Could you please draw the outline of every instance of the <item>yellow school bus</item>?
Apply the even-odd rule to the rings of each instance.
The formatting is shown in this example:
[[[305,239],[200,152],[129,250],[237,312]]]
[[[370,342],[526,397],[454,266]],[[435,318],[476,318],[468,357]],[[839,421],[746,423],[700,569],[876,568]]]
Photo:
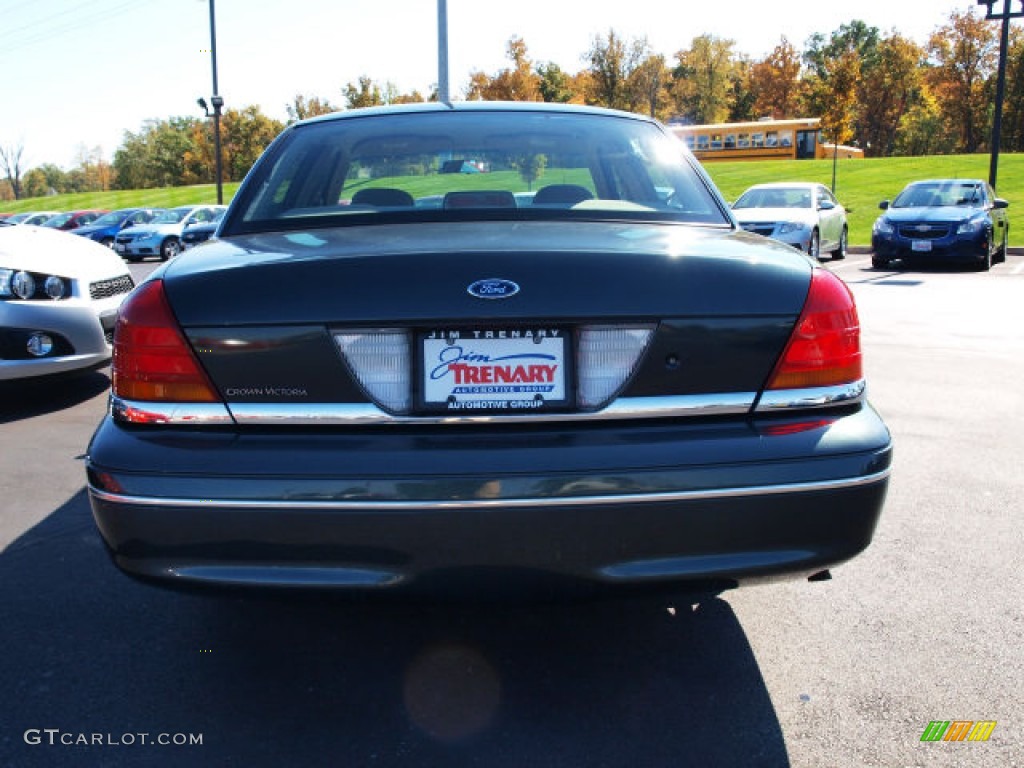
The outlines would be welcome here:
[[[856,147],[826,143],[821,138],[821,118],[803,118],[778,120],[765,119],[760,121],[698,125],[671,125],[671,130],[682,139],[701,162],[776,159],[864,158],[863,150]]]

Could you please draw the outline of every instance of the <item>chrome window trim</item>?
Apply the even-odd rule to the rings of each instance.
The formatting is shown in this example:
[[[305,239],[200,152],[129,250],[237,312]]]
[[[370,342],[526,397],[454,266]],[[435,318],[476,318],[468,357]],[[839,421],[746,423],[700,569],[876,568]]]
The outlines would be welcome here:
[[[134,401],[112,396],[109,402],[109,413],[118,422],[129,423],[191,425],[233,425],[235,422],[225,403],[174,403]],[[137,414],[143,418],[137,418],[132,414]]]
[[[495,499],[423,500],[346,500],[300,499],[278,500],[224,499],[169,497],[144,497],[112,493],[89,485],[89,492],[98,501],[149,507],[187,507],[223,509],[300,509],[401,511],[541,507],[566,507],[590,505],[708,500],[730,498],[839,490],[874,484],[887,479],[892,469],[888,467],[879,472],[861,476],[823,481],[695,490],[684,490],[652,493],[614,494],[540,498],[534,497]]]
[[[762,395],[755,409],[755,413],[773,412],[786,409],[820,408],[854,403],[863,400],[866,390],[866,382],[863,378],[854,382],[833,386],[798,389],[766,390]]]
[[[436,424],[476,424],[553,422],[733,415],[749,413],[757,393],[743,392],[708,395],[688,395],[661,397],[620,398],[603,409],[593,412],[510,415],[455,415],[403,416],[389,414],[371,403],[229,403],[227,407],[239,425],[288,424],[293,425]]]

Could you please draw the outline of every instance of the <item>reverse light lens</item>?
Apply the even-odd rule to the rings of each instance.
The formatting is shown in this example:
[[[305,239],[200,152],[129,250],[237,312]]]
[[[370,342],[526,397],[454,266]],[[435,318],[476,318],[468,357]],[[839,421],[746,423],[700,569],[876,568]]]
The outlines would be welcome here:
[[[823,269],[815,269],[812,274],[810,289],[802,312],[785,350],[767,386],[768,390],[811,388],[855,382],[862,378],[862,360],[859,339],[859,321],[853,297],[846,285],[832,273]]]
[[[410,410],[412,389],[410,376],[411,364],[409,335],[406,331],[387,329],[371,329],[366,330],[334,333],[334,337],[340,351],[358,381],[373,401],[386,410],[393,413],[406,413]]]
[[[578,380],[578,402],[582,408],[599,408],[611,400],[628,380],[652,337],[653,327],[583,326],[579,333],[577,358]]]
[[[112,373],[114,395],[129,400],[167,402],[214,402],[220,399],[200,367],[169,306],[161,280],[155,280],[142,286],[125,301],[120,310],[115,330]]]

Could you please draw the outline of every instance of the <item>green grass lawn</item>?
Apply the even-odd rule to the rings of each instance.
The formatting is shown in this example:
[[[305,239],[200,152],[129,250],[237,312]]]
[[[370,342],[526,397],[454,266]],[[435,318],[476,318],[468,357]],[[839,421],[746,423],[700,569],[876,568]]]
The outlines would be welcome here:
[[[969,155],[841,160],[837,164],[836,195],[849,210],[850,242],[854,245],[869,245],[873,220],[879,215],[878,203],[884,199],[892,199],[908,182],[928,178],[958,177],[988,179],[989,155]],[[210,204],[216,201],[216,187],[212,184],[177,188],[72,194],[0,203],[0,212],[102,208],[111,209],[136,206],[167,207],[189,204]],[[813,181],[831,185],[833,164],[831,160],[789,160],[783,161],[731,162],[708,163],[705,167],[728,201],[735,200],[749,185],[773,181]],[[1024,245],[1024,154],[1007,154],[999,156],[999,194],[1011,203],[1009,210],[1011,245]],[[509,174],[511,186],[505,187],[495,183],[499,174],[460,175],[460,189],[526,188],[516,174]],[[238,187],[237,183],[224,184],[224,200],[228,203]],[[574,180],[549,178],[546,174],[537,185]],[[379,186],[381,180],[374,180],[374,186]]]

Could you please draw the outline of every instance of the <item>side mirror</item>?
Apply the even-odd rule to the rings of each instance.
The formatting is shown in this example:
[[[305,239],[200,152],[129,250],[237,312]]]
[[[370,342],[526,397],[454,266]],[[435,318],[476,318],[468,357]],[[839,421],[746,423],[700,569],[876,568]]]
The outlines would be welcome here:
[[[993,208],[998,209],[1004,209],[1008,208],[1009,204],[1007,200],[1000,198],[995,198],[993,201]]]
[[[835,208],[835,204],[828,200],[823,200],[819,202],[818,209],[825,211],[832,210]]]
[[[884,200],[879,203],[879,208],[884,211],[888,209],[890,205],[890,201],[888,200]]]

